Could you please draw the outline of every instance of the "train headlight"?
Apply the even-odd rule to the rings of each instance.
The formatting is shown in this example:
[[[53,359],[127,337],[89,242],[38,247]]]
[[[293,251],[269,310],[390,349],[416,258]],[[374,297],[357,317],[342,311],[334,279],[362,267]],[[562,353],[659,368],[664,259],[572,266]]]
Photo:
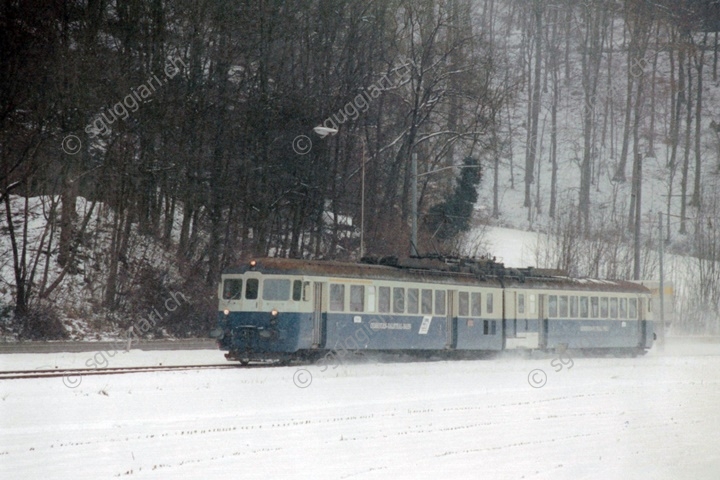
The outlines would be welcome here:
[[[250,266],[251,268],[255,268],[257,264],[256,260],[251,260],[250,262]]]
[[[225,316],[229,315],[230,312],[229,309],[224,309],[223,311],[224,315],[227,315]]]
[[[277,317],[279,314],[278,310],[276,309],[272,309],[271,312],[270,312],[273,317]]]

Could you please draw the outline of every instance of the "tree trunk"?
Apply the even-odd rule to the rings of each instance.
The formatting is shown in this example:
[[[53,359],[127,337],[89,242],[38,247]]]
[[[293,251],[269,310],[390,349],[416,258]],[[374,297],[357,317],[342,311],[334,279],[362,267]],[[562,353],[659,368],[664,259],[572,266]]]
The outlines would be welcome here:
[[[625,171],[626,169],[631,129],[632,97],[632,93],[634,85],[634,77],[631,72],[631,54],[628,52],[628,63],[627,88],[624,112],[625,112],[622,143],[619,161],[613,180],[619,182],[626,182],[626,177]]]
[[[6,219],[8,223],[8,231],[13,257],[13,271],[15,279],[15,315],[19,318],[23,318],[27,312],[27,301],[25,288],[24,267],[23,257],[18,249],[18,244],[16,236],[9,195],[5,195],[4,198],[6,214]],[[27,224],[28,219],[26,216],[23,222]]]
[[[581,163],[581,176],[579,196],[579,208],[580,220],[586,230],[589,228],[590,218],[590,192],[592,177],[594,126],[594,111],[593,107],[596,103],[597,87],[599,80],[599,72],[602,59],[602,49],[603,45],[607,11],[603,9],[592,9],[588,8],[585,15],[587,19],[584,45],[582,49],[582,82],[584,97],[583,120],[583,157]]]
[[[700,199],[701,191],[701,159],[702,153],[701,144],[702,122],[702,104],[703,82],[703,75],[705,51],[708,33],[705,33],[701,44],[699,48],[699,54],[695,55],[696,60],[697,78],[696,101],[695,107],[696,111],[695,116],[696,120],[695,129],[695,160],[694,187],[692,196],[690,201],[690,205],[696,207],[700,207],[701,203]]]
[[[77,185],[69,178],[70,172],[68,172],[63,183],[61,198],[62,205],[61,207],[60,230],[61,228],[58,247],[59,251],[57,261],[60,266],[65,267],[68,260],[71,257],[72,241],[75,235],[74,224],[76,220]]]
[[[677,169],[677,153],[679,141],[679,130],[682,119],[681,114],[682,102],[685,86],[685,79],[683,65],[684,59],[682,55],[682,50],[678,48],[677,75],[677,81],[675,80],[676,76],[675,50],[676,32],[673,28],[671,43],[671,47],[669,51],[671,80],[670,84],[671,90],[670,98],[671,106],[670,133],[670,156],[668,164],[669,171],[668,186],[668,193],[666,207],[666,213],[668,220],[666,223],[666,241],[670,241],[671,228],[670,224],[673,188],[674,184],[674,179]]]
[[[530,209],[531,203],[531,192],[530,187],[534,180],[534,172],[537,153],[539,116],[541,101],[542,48],[543,39],[542,32],[543,27],[542,18],[543,13],[542,0],[534,0],[533,7],[533,11],[535,22],[535,59],[534,78],[532,94],[530,135],[528,148],[526,158],[525,181],[525,197],[524,206]]]
[[[690,153],[691,149],[691,132],[693,116],[692,74],[691,55],[687,54],[687,84],[686,107],[686,124],[684,146],[684,155],[681,179],[681,199],[680,228],[679,233],[683,235],[687,233],[686,226],[687,194],[687,189]]]
[[[492,151],[493,157],[493,212],[492,214],[493,218],[498,219],[500,215],[499,208],[499,177],[500,155],[496,127],[493,125],[493,134],[492,143],[493,147]]]
[[[637,89],[635,99],[632,130],[633,140],[633,172],[639,171],[644,153],[640,151],[640,144],[639,131],[642,114],[642,109],[644,102],[644,72],[642,72],[637,79]],[[631,188],[632,192],[631,194],[628,229],[632,230],[635,223],[636,204],[635,204],[636,198],[639,198],[640,194],[637,190],[639,183],[634,180],[635,173],[633,173],[633,180]]]
[[[550,218],[555,218],[556,214],[557,190],[557,173],[558,169],[557,156],[557,109],[560,93],[559,81],[557,67],[557,62],[554,62],[553,75],[553,96],[551,110],[551,129],[550,142],[552,171],[551,172],[551,187],[549,213]]]

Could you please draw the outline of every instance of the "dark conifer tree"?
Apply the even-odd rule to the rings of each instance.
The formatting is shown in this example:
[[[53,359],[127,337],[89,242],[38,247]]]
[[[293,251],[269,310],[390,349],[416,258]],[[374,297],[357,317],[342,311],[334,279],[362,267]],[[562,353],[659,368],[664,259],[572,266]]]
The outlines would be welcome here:
[[[473,209],[478,197],[477,188],[482,178],[481,166],[476,158],[466,157],[463,163],[461,173],[454,190],[444,201],[430,208],[426,223],[432,236],[441,240],[449,240],[464,232],[469,231]]]

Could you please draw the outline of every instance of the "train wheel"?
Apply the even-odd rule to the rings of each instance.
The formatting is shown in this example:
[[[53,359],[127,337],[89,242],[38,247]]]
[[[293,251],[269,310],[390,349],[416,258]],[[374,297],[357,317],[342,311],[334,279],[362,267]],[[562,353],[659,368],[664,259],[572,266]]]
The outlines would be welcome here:
[[[283,356],[285,357],[280,357],[277,362],[277,365],[280,366],[288,366],[291,362],[293,359],[293,357],[291,356]]]

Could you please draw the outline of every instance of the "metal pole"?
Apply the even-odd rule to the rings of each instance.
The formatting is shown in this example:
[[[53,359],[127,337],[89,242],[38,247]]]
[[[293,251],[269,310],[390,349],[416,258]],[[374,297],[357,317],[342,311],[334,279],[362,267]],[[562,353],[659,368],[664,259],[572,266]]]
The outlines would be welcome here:
[[[659,250],[659,290],[660,312],[659,343],[658,341],[659,352],[660,351],[664,350],[665,336],[664,291],[664,281],[663,262],[664,250],[663,227],[662,212],[659,212],[659,243],[660,241]]]
[[[634,244],[634,269],[633,276],[634,280],[640,280],[640,246],[641,224],[641,204],[642,182],[642,157],[639,153],[636,161],[637,165],[635,178],[634,178],[636,190],[635,215]]]
[[[418,210],[418,199],[417,184],[418,180],[417,163],[417,154],[413,152],[412,157],[411,169],[412,185],[412,207],[411,218],[412,226],[411,245],[410,252],[411,256],[418,256],[417,245],[417,232]]]
[[[364,138],[361,137],[362,142],[363,152],[361,163],[361,220],[360,243],[360,259],[364,258],[364,231],[365,191],[365,157],[366,153],[365,148]]]
[[[453,168],[480,168],[476,165],[467,166],[465,165],[460,166],[456,165],[445,167],[430,171],[425,172],[421,174],[417,174],[417,154],[413,153],[411,157],[412,161],[411,163],[412,199],[411,221],[412,225],[411,230],[412,228],[410,251],[410,256],[420,256],[417,247],[418,243],[417,239],[418,209],[418,179],[420,176],[424,176],[436,173],[445,170]]]

